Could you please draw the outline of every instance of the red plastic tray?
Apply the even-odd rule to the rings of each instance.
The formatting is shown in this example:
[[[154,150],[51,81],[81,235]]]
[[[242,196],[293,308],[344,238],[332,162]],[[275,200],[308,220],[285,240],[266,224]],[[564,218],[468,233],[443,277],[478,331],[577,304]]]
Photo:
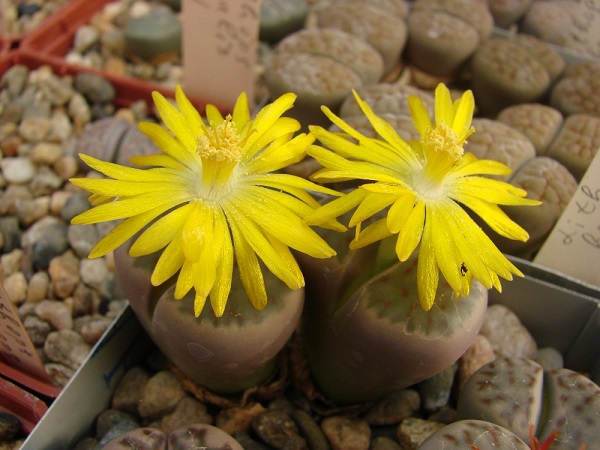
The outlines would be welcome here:
[[[132,99],[144,99],[152,106],[151,92],[156,90],[168,98],[174,97],[173,90],[164,87],[157,83],[126,76],[117,75],[98,69],[66,62],[64,58],[73,46],[73,42],[76,31],[81,26],[88,23],[92,17],[108,4],[119,0],[73,0],[24,39],[19,47],[22,54],[29,55],[35,59],[49,64],[59,73],[73,73],[82,71],[100,74],[116,86],[122,88],[122,97]],[[202,99],[192,96],[187,96],[199,111],[203,114],[207,102]],[[217,106],[223,114],[231,113],[230,109],[217,104]]]
[[[48,409],[48,406],[41,400],[30,393],[22,389],[16,385],[0,377],[0,411],[8,412],[19,418],[24,432],[29,434]]]
[[[12,35],[4,34],[0,37],[0,41],[5,41],[0,43],[0,52],[2,49],[2,45],[3,43],[7,51],[12,48],[14,49],[18,48],[22,40],[27,36],[36,30],[32,30],[25,33]],[[50,15],[43,20],[40,26],[48,21],[71,3],[80,1],[82,0],[67,0],[64,5],[59,8],[55,13]],[[0,27],[4,33],[5,29],[2,27],[2,18],[0,13]]]

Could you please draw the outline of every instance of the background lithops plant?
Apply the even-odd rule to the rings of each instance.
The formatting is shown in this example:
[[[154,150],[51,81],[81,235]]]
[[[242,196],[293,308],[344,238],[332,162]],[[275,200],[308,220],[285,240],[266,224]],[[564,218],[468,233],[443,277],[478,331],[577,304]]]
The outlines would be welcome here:
[[[304,0],[263,0],[260,6],[260,20],[259,39],[266,42],[275,43],[290,34],[303,28],[308,12],[308,3]]]
[[[563,123],[563,116],[559,111],[549,106],[539,103],[524,103],[510,106],[500,111],[496,119],[516,129],[526,136],[533,144],[538,155],[544,154],[550,145]]]
[[[502,208],[512,219],[528,231],[530,238],[526,243],[509,240],[498,236],[492,238],[502,251],[523,258],[530,259],[541,246],[577,189],[577,182],[567,168],[554,159],[544,156],[539,156],[529,160],[513,174],[509,181],[513,185],[527,190],[531,197],[542,201],[542,205],[524,211],[516,207],[506,206]]]
[[[551,448],[559,450],[578,449],[585,443],[591,449],[597,442],[597,431],[600,418],[600,388],[585,376],[565,368],[553,369],[544,372],[539,364],[531,360],[516,358],[500,358],[483,367],[468,380],[459,396],[457,414],[459,419],[472,419],[489,421],[510,430],[526,442],[530,439],[530,428],[540,441],[547,440],[556,432]]]
[[[581,113],[600,116],[600,66],[597,62],[578,62],[570,66],[553,88],[550,97],[550,105],[554,107],[566,115]]]
[[[550,86],[550,76],[544,66],[536,60],[528,50],[511,40],[503,38],[491,38],[480,45],[471,59],[470,70],[472,74],[472,88],[474,92],[477,104],[483,114],[493,116],[502,109],[512,104],[534,102],[541,98],[546,92]]]
[[[492,423],[480,420],[464,420],[455,422],[444,427],[429,436],[418,448],[420,450],[462,450],[466,449],[477,450],[495,450],[500,449],[523,450],[530,450],[530,448],[524,441],[508,430],[502,427]]]

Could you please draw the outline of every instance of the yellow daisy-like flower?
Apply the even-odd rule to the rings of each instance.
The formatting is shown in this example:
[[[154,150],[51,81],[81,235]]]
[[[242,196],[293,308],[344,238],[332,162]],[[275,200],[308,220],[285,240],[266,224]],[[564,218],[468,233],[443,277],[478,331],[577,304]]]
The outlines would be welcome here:
[[[307,191],[333,194],[337,193],[296,176],[275,172],[304,158],[306,147],[315,140],[310,134],[293,135],[300,127],[299,121],[281,115],[291,108],[296,98],[295,94],[285,94],[259,111],[255,118],[251,118],[245,92],[239,96],[232,114],[224,118],[213,104],[206,107],[207,125],[181,89],[177,87],[175,93],[177,108],[155,91],[153,97],[161,118],[168,129],[154,123],[142,123],[138,126],[164,153],[133,157],[131,162],[144,168],[130,168],[81,155],[82,159],[92,168],[105,175],[108,179],[76,178],[71,183],[92,192],[91,200],[94,207],[72,219],[73,224],[89,224],[120,219],[125,219],[95,246],[89,257],[100,257],[115,249],[146,227],[129,249],[133,257],[151,254],[163,249],[151,276],[152,285],[160,285],[178,272],[174,297],[181,300],[193,287],[195,291],[194,309],[196,317],[200,314],[208,296],[216,317],[223,314],[231,286],[233,266],[237,263],[243,285],[254,307],[261,310],[268,301],[259,260],[289,287],[296,290],[304,285],[304,279],[290,248],[318,258],[328,258],[336,253],[302,219],[320,205]],[[328,224],[334,228],[341,226],[333,221]]]
[[[325,107],[324,112],[344,133],[334,133],[317,126],[310,127],[311,132],[327,148],[311,145],[306,151],[325,167],[313,175],[314,180],[324,183],[357,179],[372,181],[325,205],[305,218],[308,224],[324,224],[341,215],[356,208],[349,222],[349,227],[356,227],[356,235],[349,248],[356,249],[396,234],[395,252],[399,261],[405,261],[420,244],[417,272],[419,298],[423,308],[429,311],[435,299],[440,271],[457,295],[468,296],[473,277],[489,288],[494,287],[501,291],[500,277],[511,280],[512,274],[523,275],[499,250],[463,208],[464,205],[479,216],[501,235],[511,239],[528,240],[527,232],[511,220],[497,205],[535,205],[539,202],[524,198],[527,192],[506,183],[480,175],[505,175],[511,170],[499,162],[478,159],[470,153],[464,153],[463,145],[473,130],[471,124],[474,107],[473,95],[470,90],[454,103],[446,86],[439,84],[435,93],[435,124],[431,120],[428,111],[419,98],[409,97],[409,106],[414,123],[420,135],[420,141],[407,143],[354,92],[356,100],[381,139],[373,139],[359,133]],[[361,223],[387,208],[387,215],[362,229]]]

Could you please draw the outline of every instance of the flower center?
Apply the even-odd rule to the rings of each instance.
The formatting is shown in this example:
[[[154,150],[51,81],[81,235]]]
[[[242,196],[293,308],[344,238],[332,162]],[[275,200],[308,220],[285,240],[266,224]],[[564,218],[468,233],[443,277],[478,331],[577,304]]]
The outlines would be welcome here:
[[[234,169],[243,155],[243,146],[235,124],[230,115],[221,124],[206,127],[206,132],[199,137],[197,151],[202,161],[202,178],[200,184],[200,196],[215,200],[220,198],[229,191],[235,178]]]
[[[462,145],[465,139],[460,139],[451,127],[447,126],[444,122],[440,122],[433,127],[428,129],[421,137],[419,142],[423,153],[423,168],[417,179],[415,189],[422,195],[427,198],[433,199],[443,195],[443,190],[445,178],[456,165],[460,164],[464,151]]]

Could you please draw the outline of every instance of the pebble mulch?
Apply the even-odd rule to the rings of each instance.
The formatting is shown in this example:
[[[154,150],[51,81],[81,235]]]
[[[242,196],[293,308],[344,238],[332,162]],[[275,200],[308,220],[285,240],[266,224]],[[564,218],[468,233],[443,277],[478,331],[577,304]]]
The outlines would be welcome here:
[[[0,9],[2,12],[2,22],[3,28],[0,33],[0,37],[15,39],[19,39],[36,29],[41,23],[51,16],[66,4],[68,0],[38,0],[32,1],[10,0],[0,0]]]
[[[262,394],[222,398],[208,393],[188,380],[170,365],[169,361],[157,350],[143,363],[129,369],[121,380],[115,391],[109,408],[100,414],[93,425],[94,434],[81,439],[72,450],[100,449],[113,439],[126,432],[142,427],[156,428],[167,434],[191,424],[201,423],[214,425],[235,437],[245,450],[285,449],[290,450],[416,450],[423,440],[442,426],[455,420],[457,394],[464,383],[477,369],[498,357],[532,358],[548,369],[563,366],[562,356],[553,348],[539,348],[529,333],[512,312],[502,305],[495,305],[488,308],[484,326],[478,338],[457,363],[438,375],[407,389],[396,391],[374,403],[340,407],[317,400],[309,393],[314,392],[314,386],[307,386],[307,375],[298,336],[283,353],[290,369],[272,384],[283,382],[286,388],[273,391],[265,389]]]
[[[10,300],[16,307],[22,322],[54,383],[62,388],[72,376],[126,302],[115,282],[113,262],[110,256],[93,260],[87,258],[90,250],[107,230],[105,226],[69,224],[72,217],[89,208],[88,194],[75,188],[67,180],[82,173],[76,153],[78,138],[86,126],[105,117],[114,116],[133,124],[147,115],[145,103],[136,103],[127,109],[114,107],[115,88],[99,76],[58,77],[48,66],[33,70],[18,64],[9,69],[0,80],[0,279]]]

